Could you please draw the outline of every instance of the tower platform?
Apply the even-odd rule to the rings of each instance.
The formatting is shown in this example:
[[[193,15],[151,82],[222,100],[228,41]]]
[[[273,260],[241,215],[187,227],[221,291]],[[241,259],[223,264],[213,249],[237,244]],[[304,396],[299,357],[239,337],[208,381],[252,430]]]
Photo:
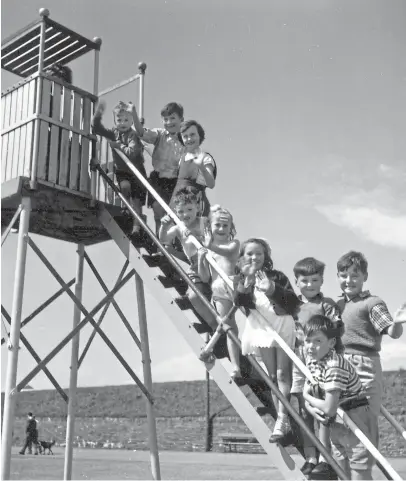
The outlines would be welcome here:
[[[132,224],[132,217],[124,212],[121,207],[100,201],[91,201],[91,196],[81,192],[73,192],[46,181],[38,180],[35,190],[30,189],[29,178],[20,176],[2,184],[1,196],[2,202],[1,221],[2,227],[8,225],[19,206],[22,198],[27,196],[31,197],[32,209],[30,217],[29,232],[69,242],[80,243],[91,245],[110,240],[110,236],[100,222],[98,216],[101,206],[105,206],[125,233],[131,232]]]

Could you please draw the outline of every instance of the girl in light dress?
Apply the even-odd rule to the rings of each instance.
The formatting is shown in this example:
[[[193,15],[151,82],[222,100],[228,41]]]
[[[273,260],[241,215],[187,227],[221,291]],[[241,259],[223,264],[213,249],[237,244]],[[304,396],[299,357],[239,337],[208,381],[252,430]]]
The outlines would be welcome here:
[[[238,264],[240,275],[235,297],[236,304],[245,307],[248,315],[241,340],[243,355],[259,353],[271,379],[278,384],[279,390],[289,400],[292,368],[290,359],[275,339],[274,331],[293,349],[295,344],[295,327],[294,316],[300,303],[287,277],[281,272],[273,269],[270,245],[262,238],[250,238],[242,244]],[[278,407],[278,415],[270,442],[277,442],[290,433],[291,429],[287,410],[280,401]]]
[[[230,212],[219,205],[211,206],[208,218],[207,233],[204,245],[198,252],[198,272],[200,277],[203,282],[210,282],[212,291],[212,302],[219,315],[223,317],[227,315],[233,306],[233,291],[211,266],[207,262],[206,255],[209,249],[213,257],[216,262],[234,283],[236,265],[238,260],[240,243],[234,237],[236,233],[232,216]],[[229,336],[227,336],[227,345],[233,370],[230,376],[235,379],[241,377],[239,358],[239,348],[233,342]],[[234,315],[231,315],[224,323],[225,330],[232,330],[238,337],[238,331]]]

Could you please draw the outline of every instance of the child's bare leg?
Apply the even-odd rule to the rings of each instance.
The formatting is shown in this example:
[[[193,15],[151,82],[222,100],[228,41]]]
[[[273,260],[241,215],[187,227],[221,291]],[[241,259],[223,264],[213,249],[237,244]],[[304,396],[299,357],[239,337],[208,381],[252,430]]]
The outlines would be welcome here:
[[[132,205],[135,211],[141,216],[142,214],[142,208],[141,201],[137,198],[133,197],[132,200]],[[138,221],[134,218],[133,223],[133,225],[132,234],[136,234],[140,232],[141,227]]]
[[[211,328],[215,330],[218,325],[216,321],[208,307],[204,304],[193,290],[189,289],[187,295],[191,303],[197,312],[205,321]],[[195,287],[201,292],[204,297],[205,295],[205,284],[201,282],[199,283],[195,283]]]
[[[306,461],[311,463],[317,466],[317,452],[313,442],[303,431],[303,449],[305,456]],[[306,409],[305,405],[305,401],[302,393],[291,394],[297,397],[298,401],[299,412],[304,420],[310,431],[314,434],[314,419]]]
[[[280,348],[276,348],[277,368],[277,377],[278,385],[279,389],[286,399],[290,400],[290,394],[292,383],[292,363],[290,359],[284,351]],[[287,416],[288,412],[285,406],[280,402],[279,403],[278,415]]]
[[[165,211],[157,201],[153,201],[155,202],[152,205],[152,210],[153,208],[157,236],[159,232],[162,217],[165,215]]]
[[[330,452],[331,452],[330,430],[330,428],[321,423],[319,423],[319,437],[320,441],[326,449]],[[319,461],[320,462],[326,462],[329,464],[322,454],[320,454]]]
[[[235,344],[229,336],[227,336],[227,346],[230,357],[230,360],[233,367],[232,377],[241,377],[240,364],[240,351],[239,347]],[[216,299],[214,302],[215,307],[219,315],[222,317],[226,316],[232,308],[233,304],[232,302],[226,299]],[[234,315],[231,315],[224,323],[225,328],[231,330],[238,337],[238,330]]]

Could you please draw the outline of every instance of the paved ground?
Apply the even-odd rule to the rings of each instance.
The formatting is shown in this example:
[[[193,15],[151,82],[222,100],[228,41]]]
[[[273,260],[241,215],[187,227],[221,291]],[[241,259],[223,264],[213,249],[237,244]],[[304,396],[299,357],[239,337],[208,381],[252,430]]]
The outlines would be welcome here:
[[[263,454],[251,454],[183,452],[161,451],[160,456],[161,473],[162,479],[215,480],[261,480],[280,479],[280,474],[275,468],[269,465],[268,457]],[[150,456],[148,451],[105,450],[89,449],[74,449],[73,479],[98,479],[102,480],[129,479],[151,479]],[[36,456],[32,455],[19,456],[17,448],[13,450],[11,470],[13,479],[63,479],[64,452],[62,448],[55,447],[54,451],[55,455]],[[402,478],[406,479],[406,458],[396,458],[389,460]],[[377,469],[374,473],[374,479],[385,479]],[[303,462],[296,457],[299,463]]]

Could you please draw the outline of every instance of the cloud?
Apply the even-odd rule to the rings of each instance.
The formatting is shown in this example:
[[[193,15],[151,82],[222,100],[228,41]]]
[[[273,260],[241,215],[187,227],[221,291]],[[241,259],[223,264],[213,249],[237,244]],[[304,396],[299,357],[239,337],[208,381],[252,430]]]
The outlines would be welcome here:
[[[400,248],[406,251],[406,216],[387,213],[380,209],[375,207],[368,207],[340,204],[332,204],[323,206],[319,205],[314,207],[331,222],[337,225],[345,227],[373,242],[380,245]]]

